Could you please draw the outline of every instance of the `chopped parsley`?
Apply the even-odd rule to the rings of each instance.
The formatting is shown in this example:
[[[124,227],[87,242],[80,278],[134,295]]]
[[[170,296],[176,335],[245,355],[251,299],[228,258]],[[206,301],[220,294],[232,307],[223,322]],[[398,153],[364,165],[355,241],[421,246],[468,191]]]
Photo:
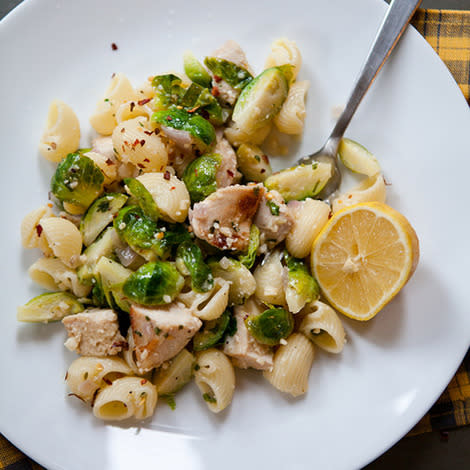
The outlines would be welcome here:
[[[207,393],[204,393],[202,396],[205,401],[209,403],[217,403],[217,400],[211,395]]]
[[[277,216],[279,216],[280,210],[279,205],[272,201],[268,200],[266,203],[266,204],[269,208],[272,215]]]

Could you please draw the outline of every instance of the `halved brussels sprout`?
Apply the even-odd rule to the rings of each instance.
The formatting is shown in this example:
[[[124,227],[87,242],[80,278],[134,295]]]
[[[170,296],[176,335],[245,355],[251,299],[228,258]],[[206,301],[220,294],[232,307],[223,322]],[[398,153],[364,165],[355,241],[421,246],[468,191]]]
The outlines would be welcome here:
[[[237,150],[237,161],[239,170],[241,171],[247,181],[262,182],[273,173],[271,167],[268,157],[258,146],[243,143]]]
[[[105,294],[102,287],[100,279],[95,278],[95,281],[91,293],[91,297],[92,303],[95,307],[102,308],[113,308],[109,304]]]
[[[194,365],[196,358],[187,349],[183,349],[180,353],[169,361],[167,368],[162,368],[155,370],[154,375],[152,380],[157,389],[160,398],[162,396],[170,396],[178,391],[192,379]]]
[[[330,163],[320,162],[315,162],[312,164],[302,164],[295,167],[289,168],[273,174],[264,181],[264,186],[270,190],[276,190],[281,194],[286,202],[292,200],[301,200],[310,197],[314,197],[320,193],[330,178],[332,173],[332,168]]]
[[[225,332],[229,325],[231,316],[229,310],[225,310],[220,317],[214,320],[204,322],[202,329],[197,332],[193,339],[193,347],[194,351],[201,351],[215,346],[221,343]]]
[[[218,154],[208,154],[200,157],[191,162],[186,168],[182,178],[187,188],[193,203],[201,201],[217,190],[216,176],[222,160],[221,156]]]
[[[177,258],[181,258],[191,277],[191,282],[193,290],[200,292],[208,292],[213,286],[214,281],[212,273],[208,265],[204,261],[203,255],[201,250],[193,241],[186,241],[179,245],[177,249]]]
[[[224,110],[216,99],[207,88],[204,88],[199,85],[192,83],[180,100],[179,105],[184,107],[184,109],[191,113],[197,113],[202,115],[215,125],[222,125],[228,117],[229,113]]]
[[[202,153],[208,149],[216,139],[214,127],[206,120],[202,117],[196,114],[192,114],[182,109],[169,109],[155,112],[152,116],[152,122],[165,128],[169,128],[189,133],[196,148]]]
[[[191,51],[186,51],[183,56],[184,68],[185,73],[190,80],[203,87],[209,88],[211,84],[211,78],[209,74],[202,64],[200,63]]]
[[[45,293],[33,298],[23,306],[18,307],[17,312],[17,320],[25,322],[41,322],[45,323],[55,321],[60,321],[66,316],[81,312],[85,309],[82,304],[72,294],[64,292],[56,292],[52,293]]]
[[[253,337],[260,343],[268,345],[275,345],[279,343],[281,339],[287,338],[292,332],[294,327],[294,321],[291,313],[282,308],[271,308],[259,315],[249,316],[245,321],[246,326]]]
[[[95,201],[88,209],[81,221],[80,226],[80,230],[82,234],[83,242],[84,246],[89,246],[106,227],[108,225],[112,222],[114,217],[117,213],[124,205],[128,198],[125,194],[119,193],[108,193]]]
[[[250,235],[249,244],[247,252],[239,257],[239,261],[245,266],[249,269],[251,269],[255,263],[257,251],[259,247],[260,241],[260,232],[258,228],[255,224],[252,224],[250,228]]]
[[[306,304],[315,300],[319,297],[320,290],[317,282],[311,275],[306,265],[302,260],[292,257],[286,252],[283,253],[287,264],[287,277],[288,279],[286,291],[286,300],[290,311],[296,313],[302,309]]]
[[[155,201],[150,193],[142,183],[138,180],[134,178],[125,178],[124,181],[128,189],[128,192],[134,197],[137,204],[141,208],[145,215],[149,217],[156,222],[159,218],[160,212]]]
[[[78,152],[70,154],[59,163],[51,181],[51,192],[59,201],[71,203],[80,206],[86,210],[96,198],[102,193],[103,189],[104,175],[91,159]]]
[[[244,88],[237,101],[234,108],[232,118],[238,128],[248,132],[254,131],[263,128],[278,113],[288,94],[289,87],[288,82],[282,70],[278,67],[272,67],[264,71],[254,79]]]
[[[233,88],[241,90],[253,80],[253,76],[245,69],[225,59],[213,57],[206,57],[204,61],[205,65],[209,68],[215,77],[218,77],[226,81]]]
[[[173,74],[156,75],[151,82],[156,91],[156,95],[154,99],[154,109],[166,109],[173,105],[178,104],[179,99],[184,95],[185,89],[181,86],[182,80],[177,76]]]
[[[172,302],[182,289],[184,283],[184,279],[177,270],[174,265],[168,262],[158,261],[148,263],[140,267],[135,273],[131,274],[123,286],[123,292],[130,300],[143,305],[155,305],[168,304]]]

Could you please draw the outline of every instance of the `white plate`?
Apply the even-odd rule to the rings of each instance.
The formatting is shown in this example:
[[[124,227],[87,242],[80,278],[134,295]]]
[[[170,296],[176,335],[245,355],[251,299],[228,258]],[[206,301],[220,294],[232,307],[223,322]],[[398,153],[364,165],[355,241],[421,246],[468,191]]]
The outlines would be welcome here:
[[[408,431],[429,408],[451,378],[468,347],[470,336],[470,318],[468,311],[469,224],[466,187],[470,166],[467,154],[470,111],[447,69],[415,30],[409,29],[353,120],[348,135],[371,149],[379,158],[389,182],[389,202],[410,218],[421,240],[422,261],[408,287],[373,321],[363,324],[345,321],[350,342],[339,357],[319,353],[311,373],[309,393],[296,401],[279,394],[254,372],[240,373],[232,407],[217,417],[210,413],[192,385],[178,397],[176,412],[162,404],[153,420],[140,427],[107,425],[96,420],[85,406],[67,395],[62,376],[74,356],[64,349],[62,325],[19,325],[15,319],[16,306],[39,292],[28,279],[25,271],[38,254],[21,250],[18,229],[23,215],[45,201],[53,166],[39,158],[36,150],[50,101],[57,97],[73,106],[82,122],[86,141],[89,116],[113,72],[122,70],[137,84],[151,74],[182,67],[181,55],[188,47],[201,57],[229,37],[243,45],[251,62],[259,71],[272,39],[285,35],[297,41],[305,59],[301,77],[311,80],[306,131],[296,157],[319,147],[332,127],[331,107],[343,104],[387,6],[378,0],[315,0],[214,2],[173,2],[113,0],[98,1],[31,0],[24,3],[0,24],[2,162],[2,248],[3,311],[0,320],[2,338],[0,404],[0,431],[32,457],[51,470],[147,468],[148,464],[163,469],[318,468],[339,469],[360,467],[378,456]],[[120,49],[111,51],[113,41]]]

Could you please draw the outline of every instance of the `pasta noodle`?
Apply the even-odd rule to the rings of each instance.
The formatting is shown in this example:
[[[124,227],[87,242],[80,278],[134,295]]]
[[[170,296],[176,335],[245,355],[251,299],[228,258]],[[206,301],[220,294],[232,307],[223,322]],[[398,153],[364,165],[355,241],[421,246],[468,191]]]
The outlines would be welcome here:
[[[302,62],[301,54],[295,42],[286,38],[280,38],[271,43],[271,51],[265,63],[265,68],[284,65],[293,65],[293,81],[296,77],[301,66]]]
[[[288,203],[289,212],[292,217],[293,225],[286,238],[286,248],[291,255],[298,258],[304,258],[310,253],[312,246],[314,240],[327,221],[330,213],[330,206],[325,202],[308,198],[303,201],[292,201]]]
[[[117,124],[121,124],[124,121],[130,120],[140,116],[147,117],[145,118],[150,119],[153,113],[153,109],[146,104],[138,104],[143,102],[132,100],[124,103],[120,105],[116,112],[116,118]]]
[[[67,290],[72,292],[78,297],[85,297],[91,291],[91,287],[80,283],[76,272],[65,265],[61,260],[54,258],[41,258],[34,263],[29,269],[28,272],[32,280],[41,286],[49,290],[54,291],[60,290],[65,291]]]
[[[104,95],[103,99],[99,100],[94,113],[90,118],[90,122],[92,126],[99,134],[106,135],[111,135],[117,124],[116,117],[116,113],[120,105],[125,102],[138,99],[137,95],[128,79],[123,74],[119,73],[112,76],[111,82]]]
[[[228,304],[230,287],[230,283],[222,278],[218,277],[214,279],[214,284],[211,290],[205,293],[201,293],[191,290],[188,292],[183,292],[179,294],[178,299],[188,307],[194,315],[203,320],[209,321],[220,317],[225,310]]]
[[[69,153],[76,151],[78,149],[80,140],[80,127],[78,119],[71,107],[59,100],[55,100],[50,104],[47,120],[46,129],[41,139],[39,150],[42,156],[48,160],[54,162],[58,162]]]
[[[117,156],[123,163],[131,163],[136,166],[144,172],[163,171],[168,161],[168,151],[161,137],[153,132],[148,126],[148,120],[144,117],[140,116],[123,122],[115,127],[112,133],[112,142]]]
[[[282,392],[289,393],[295,397],[306,393],[308,388],[308,379],[310,371],[314,358],[314,346],[303,334],[295,333],[287,338],[287,343],[280,346],[274,357],[274,364],[272,370],[263,372],[264,377],[276,388]]]
[[[309,85],[309,81],[300,81],[292,84],[289,90],[288,95],[279,112],[274,119],[274,123],[278,129],[280,131],[286,134],[295,135],[299,135],[303,133],[304,122],[306,114],[305,105],[305,100]]]
[[[284,291],[285,278],[284,269],[280,261],[281,254],[279,250],[275,250],[275,251],[268,253],[261,264],[254,270],[254,277],[256,281],[256,287],[255,296],[263,302],[270,304],[281,305],[285,305],[285,289]]]
[[[321,348],[332,353],[338,353],[342,351],[346,341],[345,332],[341,321],[336,313],[331,307],[324,303],[319,301],[315,301],[304,308],[303,313],[306,313],[299,328],[299,331]]]
[[[82,235],[75,225],[71,222],[65,219],[57,217],[50,217],[45,219],[41,220],[42,234],[46,240],[53,254],[63,262],[67,266],[73,268],[79,264],[82,245]]]
[[[223,410],[231,403],[235,387],[235,376],[232,364],[225,354],[216,349],[208,349],[197,354],[197,364],[195,368],[195,381],[208,407],[212,412],[217,413]]]
[[[190,197],[187,189],[184,183],[175,176],[167,173],[148,173],[142,175],[137,178],[146,188],[150,193],[155,201],[163,219],[172,222],[183,222],[187,216],[190,204]]]
[[[366,202],[371,202],[375,201],[384,203],[386,199],[386,188],[384,178],[380,173],[363,180],[357,187],[333,200],[332,206],[333,214],[344,208],[356,204]]]
[[[93,412],[96,417],[104,420],[119,421],[133,416],[138,419],[145,419],[153,415],[154,413],[158,398],[156,388],[149,380],[136,377],[125,377],[115,380],[108,386],[103,389],[99,392],[93,405]]]
[[[102,172],[104,177],[104,184],[109,185],[117,180],[117,166],[116,162],[105,155],[94,151],[90,151],[85,154],[85,156],[91,159]]]
[[[21,239],[23,247],[28,248],[35,248],[39,246],[39,240],[42,233],[42,226],[40,226],[40,221],[44,218],[53,217],[54,215],[50,207],[46,205],[34,210],[26,215],[22,221],[21,226]]]
[[[133,374],[130,369],[121,358],[113,358],[81,357],[73,361],[66,374],[66,381],[71,393],[87,402],[92,402],[97,390],[104,387],[109,384],[114,380],[123,376]]]

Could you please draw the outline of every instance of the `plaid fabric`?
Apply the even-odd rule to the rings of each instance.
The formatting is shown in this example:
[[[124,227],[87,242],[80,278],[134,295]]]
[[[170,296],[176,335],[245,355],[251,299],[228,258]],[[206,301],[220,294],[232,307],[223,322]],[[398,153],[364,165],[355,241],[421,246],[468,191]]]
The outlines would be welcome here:
[[[418,31],[424,36],[446,64],[460,87],[470,105],[470,11],[424,10],[418,10],[412,22]],[[410,436],[434,430],[446,430],[456,427],[470,424],[470,352],[468,352],[461,366],[443,394],[430,410],[413,429],[408,435]],[[0,470],[40,470],[44,468],[29,459],[0,435]]]

